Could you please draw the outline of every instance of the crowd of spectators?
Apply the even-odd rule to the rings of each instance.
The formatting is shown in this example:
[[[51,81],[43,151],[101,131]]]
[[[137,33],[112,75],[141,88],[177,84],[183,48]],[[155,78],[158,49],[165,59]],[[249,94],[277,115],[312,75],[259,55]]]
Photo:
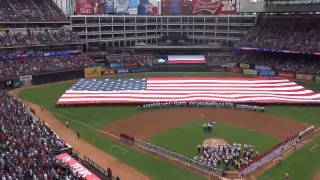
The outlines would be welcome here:
[[[34,120],[24,105],[14,97],[10,96],[4,91],[0,90],[0,120],[1,124],[0,135],[0,166],[1,178],[2,180],[25,179],[41,179],[45,180],[54,179],[81,179],[78,175],[73,173],[70,166],[55,158],[53,152],[67,147],[63,140],[56,136],[45,123]]]
[[[120,54],[118,55],[107,55],[106,58],[111,68],[118,67],[148,67],[152,66],[153,55],[139,54],[135,54],[137,55],[131,54]]]
[[[214,54],[206,56],[206,60],[208,65],[211,66],[223,66],[228,63],[237,63],[241,62],[241,57],[233,53],[222,53],[218,54]]]
[[[50,57],[44,57],[31,59],[13,60],[0,61],[0,80],[16,77],[23,75],[30,75],[40,73],[53,72],[76,69],[95,66],[96,61],[85,55],[71,55],[73,56]]]
[[[247,34],[241,41],[239,45],[245,47],[268,48],[275,49],[296,51],[309,52],[320,51],[320,15],[259,15],[258,18],[258,22],[256,26],[250,31]]]
[[[203,164],[216,168],[222,168],[226,169],[226,170],[235,168],[236,169],[240,169],[240,168],[249,164],[259,155],[259,152],[255,150],[253,146],[251,145],[244,144],[244,145],[233,143],[235,144],[213,144],[215,145],[208,144],[198,145],[198,154],[193,159]]]
[[[320,64],[319,57],[310,56],[304,55],[296,55],[269,53],[258,53],[236,54],[236,53],[231,55],[225,56],[207,56],[208,65],[213,66],[225,66],[229,63],[244,63],[254,65],[259,65],[268,66],[277,71],[285,71],[304,74],[320,75]]]
[[[66,18],[62,11],[57,6],[52,0],[3,0],[0,4],[0,22],[49,22],[66,21]]]
[[[0,33],[0,48],[3,47],[10,47],[31,46],[39,45],[56,44],[67,44],[72,43],[81,42],[81,40],[77,34],[71,31],[67,30],[60,29],[58,30],[48,30],[40,31],[32,30],[28,30],[24,33],[25,32],[13,32],[7,31],[3,33]]]

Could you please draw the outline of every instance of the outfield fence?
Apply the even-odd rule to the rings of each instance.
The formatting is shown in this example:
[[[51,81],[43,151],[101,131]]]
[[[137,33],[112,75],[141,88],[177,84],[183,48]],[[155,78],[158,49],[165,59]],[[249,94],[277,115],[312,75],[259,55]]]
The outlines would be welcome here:
[[[135,138],[133,144],[134,145],[139,148],[146,151],[157,155],[166,159],[174,161],[179,163],[187,167],[200,172],[203,173],[219,178],[224,175],[223,174],[223,170],[222,169],[214,168],[205,164],[203,164],[199,162],[185,156],[179,153],[171,151],[163,147],[158,146],[150,143],[138,138]]]

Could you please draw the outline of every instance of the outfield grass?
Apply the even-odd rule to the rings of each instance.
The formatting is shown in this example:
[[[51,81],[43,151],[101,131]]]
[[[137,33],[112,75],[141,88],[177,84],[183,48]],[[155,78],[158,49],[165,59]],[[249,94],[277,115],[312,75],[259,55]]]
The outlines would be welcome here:
[[[206,178],[184,169],[176,166],[169,162],[139,151],[129,146],[108,138],[105,136],[98,133],[93,129],[85,127],[73,122],[78,122],[90,124],[94,128],[100,128],[113,121],[118,120],[138,112],[135,107],[123,106],[120,107],[114,106],[81,107],[73,107],[59,108],[55,106],[55,103],[58,98],[72,83],[63,83],[59,84],[51,84],[40,87],[23,90],[19,95],[21,98],[36,104],[42,105],[55,115],[60,120],[64,122],[69,121],[70,128],[80,132],[82,138],[83,138],[90,143],[104,151],[109,153],[118,159],[135,168],[155,180],[172,179],[180,179],[182,180],[187,179],[191,180],[198,179],[204,179]]]
[[[140,152],[128,146],[112,140],[98,133],[92,129],[84,127],[72,122],[75,121],[89,124],[95,128],[100,128],[109,123],[132,115],[138,113],[137,108],[125,106],[109,106],[105,107],[101,106],[93,107],[76,107],[58,108],[54,106],[57,100],[74,82],[67,82],[69,83],[52,84],[34,88],[23,90],[19,96],[24,99],[39,105],[43,105],[59,119],[64,122],[69,121],[70,125],[75,131],[79,131],[82,137],[90,143],[103,150],[109,153],[118,159],[135,168],[147,175],[156,180],[169,179],[184,180],[205,179],[205,178],[182,168],[175,166],[168,162],[157,158],[151,155]],[[309,124],[313,124],[320,127],[320,107],[282,106],[269,106],[267,112],[273,115],[287,117],[291,119],[305,122]],[[147,74],[136,74],[122,75],[119,77],[214,77],[232,77],[239,76],[239,74],[223,73],[149,73]],[[303,84],[315,90],[320,90],[319,85],[312,83]],[[306,168],[302,170],[296,169],[295,173],[299,174],[308,173],[312,174],[313,173]],[[125,153],[121,148],[125,149],[129,152]],[[194,145],[190,145],[193,151],[194,149]],[[111,76],[115,78],[120,76]],[[296,156],[300,157],[300,154],[295,155]],[[264,143],[258,143],[258,145]]]
[[[283,160],[281,164],[273,167],[267,171],[262,175],[258,177],[258,180],[283,180],[284,178],[284,173],[288,171],[290,178],[290,180],[312,180],[312,178],[318,170],[319,172],[320,170],[320,136],[319,136],[311,142],[295,152],[294,154]]]
[[[249,144],[254,145],[257,150],[263,152],[278,143],[278,141],[272,137],[253,130],[243,128],[229,124],[221,123],[219,122],[212,133],[202,132],[203,121],[197,120],[177,128],[167,130],[167,131],[156,135],[152,137],[150,141],[154,144],[156,144],[174,151],[179,152],[191,158],[196,155],[197,151],[197,145],[202,143],[205,139],[212,138],[218,138],[226,140],[230,144],[234,143]]]

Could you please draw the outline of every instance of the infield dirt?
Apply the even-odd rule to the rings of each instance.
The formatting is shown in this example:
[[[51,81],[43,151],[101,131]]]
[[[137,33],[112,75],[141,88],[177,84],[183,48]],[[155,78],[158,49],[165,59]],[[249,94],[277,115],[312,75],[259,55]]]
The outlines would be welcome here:
[[[271,136],[279,140],[283,140],[307,127],[308,125],[302,122],[294,121],[284,118],[274,117],[265,113],[253,112],[230,109],[207,109],[185,108],[179,109],[168,109],[164,110],[143,112],[119,121],[114,122],[105,126],[102,130],[116,135],[124,133],[147,140],[157,134],[166,131],[167,129],[176,128],[186,123],[196,120],[222,122],[232,124],[240,127],[254,130]]]
[[[313,180],[320,180],[320,169],[313,178]]]

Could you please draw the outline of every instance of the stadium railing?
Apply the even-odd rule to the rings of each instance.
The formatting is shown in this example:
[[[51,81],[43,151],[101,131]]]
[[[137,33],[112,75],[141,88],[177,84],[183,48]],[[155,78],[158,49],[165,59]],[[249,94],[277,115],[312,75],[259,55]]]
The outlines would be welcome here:
[[[272,148],[264,154],[259,157],[254,161],[246,167],[240,170],[239,173],[240,176],[245,176],[251,173],[257,169],[263,166],[272,160],[273,160],[279,157],[284,153],[292,148],[294,148],[299,141],[305,137],[311,134],[315,131],[316,128],[314,126],[310,126],[305,129],[301,131],[297,134],[278,144]]]
[[[139,148],[151,153],[155,154],[159,156],[179,163],[194,170],[204,173],[211,176],[215,176],[216,178],[220,178],[223,174],[223,170],[221,169],[212,167],[201,163],[185,156],[179,153],[171,151],[162,147],[155,145],[138,138],[135,138],[133,145],[137,146]]]

